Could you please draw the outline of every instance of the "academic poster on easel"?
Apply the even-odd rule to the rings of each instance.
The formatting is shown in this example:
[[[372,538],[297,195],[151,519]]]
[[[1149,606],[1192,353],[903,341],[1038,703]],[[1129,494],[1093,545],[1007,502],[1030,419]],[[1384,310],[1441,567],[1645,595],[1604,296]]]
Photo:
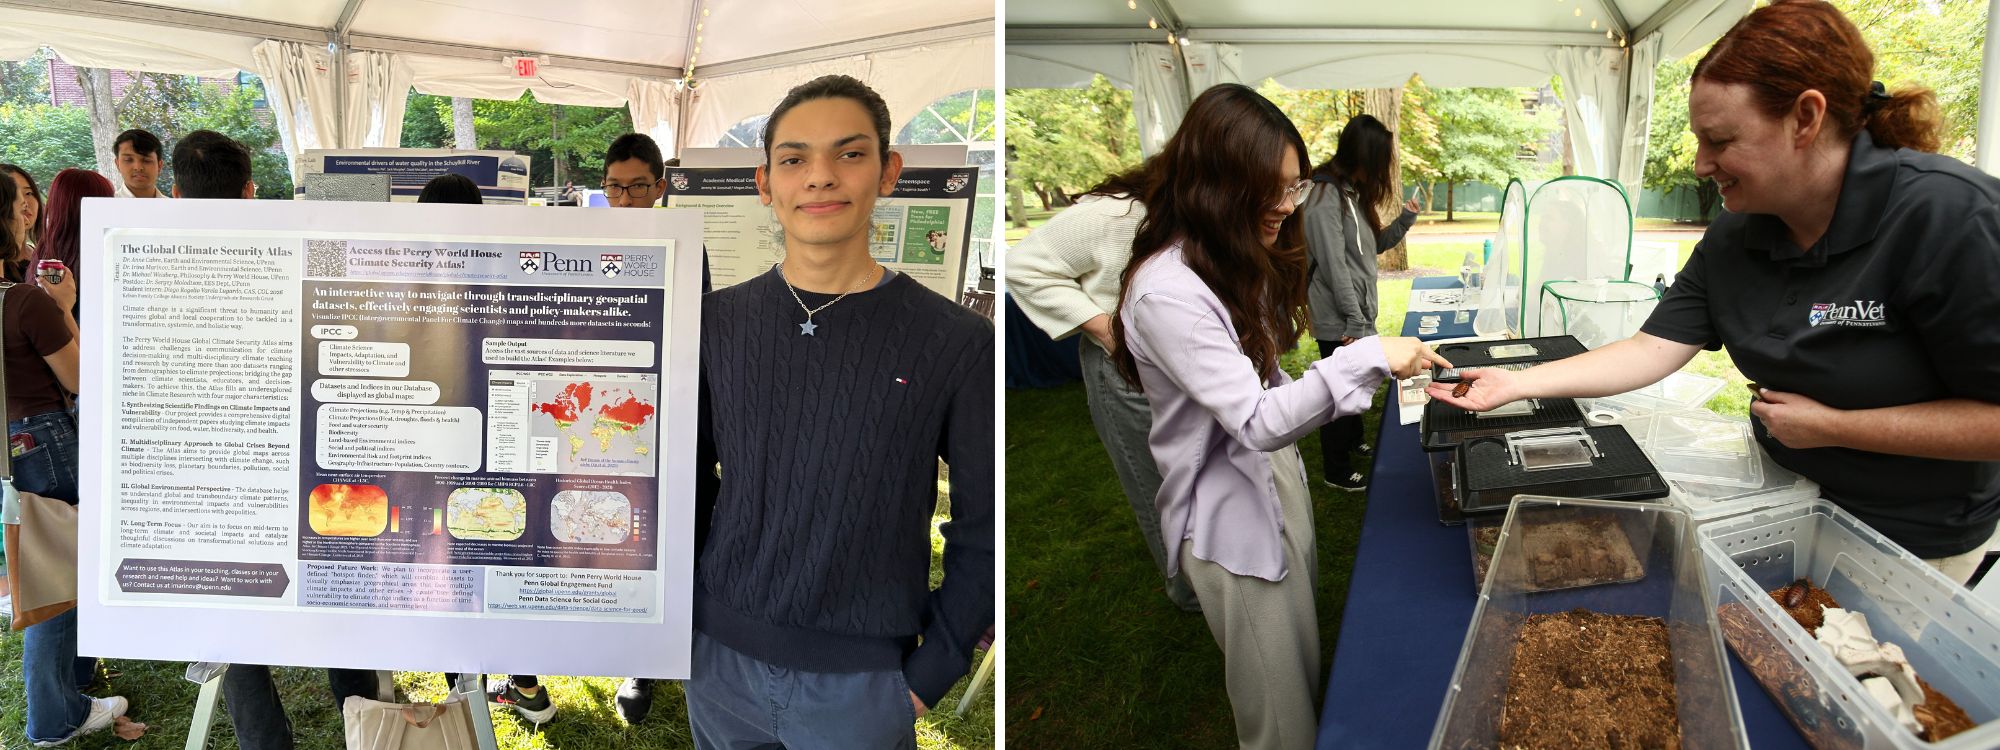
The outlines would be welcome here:
[[[877,201],[869,238],[872,257],[887,267],[908,276],[951,300],[959,299],[970,241],[969,229],[977,192],[978,167],[905,167],[891,196]],[[759,200],[753,166],[667,169],[667,207],[699,209],[705,213],[705,241],[714,287],[720,289],[756,277],[783,258],[782,231],[770,209]]]

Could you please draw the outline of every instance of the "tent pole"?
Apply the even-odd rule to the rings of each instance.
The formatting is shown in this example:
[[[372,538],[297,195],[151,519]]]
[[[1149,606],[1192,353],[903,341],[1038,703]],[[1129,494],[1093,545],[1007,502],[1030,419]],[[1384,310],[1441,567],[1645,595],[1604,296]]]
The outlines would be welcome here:
[[[1989,0],[1982,66],[1980,94],[1976,131],[1975,165],[1985,173],[2000,176],[2000,92],[2000,65],[2000,25],[1995,22],[2000,16],[2000,0]]]

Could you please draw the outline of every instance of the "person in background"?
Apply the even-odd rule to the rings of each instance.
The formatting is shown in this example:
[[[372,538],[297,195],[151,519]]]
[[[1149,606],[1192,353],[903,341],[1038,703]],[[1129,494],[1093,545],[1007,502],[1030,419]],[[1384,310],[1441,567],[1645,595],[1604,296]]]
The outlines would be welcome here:
[[[66,277],[38,279],[36,284],[17,284],[7,291],[0,315],[5,351],[7,419],[14,488],[74,504],[79,501],[79,439],[76,419],[70,408],[70,396],[77,392],[80,368],[77,324],[67,312],[75,303],[76,282]],[[26,709],[25,736],[35,746],[56,746],[77,737],[112,727],[129,706],[125,697],[92,698],[79,691],[95,678],[96,659],[77,656],[77,609],[73,609],[25,629],[21,661]],[[13,180],[0,180],[0,249],[11,258],[17,249],[20,192]]]
[[[163,144],[157,136],[145,130],[134,128],[120,133],[114,142],[117,169],[121,180],[116,193],[117,197],[158,198],[168,197],[158,189],[159,175],[164,165]]]
[[[1311,500],[1295,442],[1305,433],[1339,416],[1365,412],[1384,376],[1406,377],[1431,364],[1449,365],[1414,338],[1365,337],[1310,365],[1296,382],[1278,364],[1304,333],[1307,253],[1294,211],[1308,191],[1306,146],[1292,122],[1272,102],[1243,85],[1221,84],[1201,93],[1133,195],[1147,207],[1124,275],[1114,333],[1113,361],[1128,383],[1145,394],[1153,412],[1149,448],[1163,475],[1157,502],[1170,573],[1185,572],[1213,636],[1224,653],[1226,686],[1242,748],[1307,749],[1315,742],[1320,656],[1315,590],[1318,571]]]
[[[1750,416],[1756,440],[1776,463],[1819,484],[1824,497],[1960,584],[1974,575],[2000,520],[2000,325],[2000,297],[2000,180],[1936,151],[1944,128],[1934,93],[1919,85],[1890,90],[1874,79],[1874,56],[1856,26],[1831,4],[1815,0],[1789,0],[1752,11],[1715,42],[1693,69],[1688,103],[1697,175],[1716,183],[1726,211],[1709,228],[1638,334],[1577,356],[1517,372],[1478,368],[1463,375],[1471,388],[1462,398],[1434,383],[1430,396],[1479,412],[1525,398],[1594,397],[1625,392],[1661,381],[1704,350],[1726,349],[1736,368],[1754,383]]]
[[[42,240],[33,256],[33,260],[52,259],[63,262],[73,280],[83,272],[80,248],[82,199],[112,197],[115,189],[110,180],[95,171],[71,168],[59,172],[52,181],[41,231]],[[80,312],[80,299],[72,312]],[[77,281],[79,296],[81,282]]]
[[[1156,181],[1157,156],[1097,186],[1007,250],[1006,283],[1014,299],[1032,323],[1056,340],[1077,337],[1080,368],[1091,418],[1162,581],[1165,596],[1183,611],[1198,612],[1202,609],[1184,575],[1170,571],[1156,503],[1161,477],[1147,443],[1153,414],[1145,396],[1124,380],[1112,360],[1112,319],[1122,287],[1122,275],[1132,255],[1132,240],[1146,216],[1146,207],[1135,198],[1139,186]],[[1185,118],[1206,117],[1194,108],[1218,105],[1219,99],[1198,99]]]
[[[1313,332],[1321,357],[1331,357],[1337,348],[1377,334],[1377,256],[1400,243],[1417,216],[1418,203],[1406,200],[1400,217],[1385,225],[1377,211],[1390,200],[1393,134],[1375,117],[1363,113],[1349,120],[1341,132],[1336,153],[1312,172],[1314,187],[1300,210],[1312,272],[1307,294]],[[1366,479],[1354,463],[1372,456],[1372,448],[1364,443],[1362,416],[1355,414],[1340,417],[1320,429],[1322,474],[1325,484],[1354,492],[1366,488]]]
[[[44,207],[39,188],[32,176],[24,169],[14,164],[0,163],[0,171],[10,175],[15,183],[20,197],[18,201],[20,221],[17,231],[17,243],[21,251],[22,278],[7,277],[9,281],[24,282],[29,266],[35,257],[41,231],[40,217]],[[14,270],[10,266],[9,274]]]

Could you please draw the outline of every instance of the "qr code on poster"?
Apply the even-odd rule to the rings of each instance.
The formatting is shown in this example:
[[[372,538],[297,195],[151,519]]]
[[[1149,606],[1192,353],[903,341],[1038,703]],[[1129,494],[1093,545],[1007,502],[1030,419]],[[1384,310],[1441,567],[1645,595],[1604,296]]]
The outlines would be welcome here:
[[[307,240],[307,277],[328,277],[337,278],[346,276],[346,267],[348,243],[342,240]]]

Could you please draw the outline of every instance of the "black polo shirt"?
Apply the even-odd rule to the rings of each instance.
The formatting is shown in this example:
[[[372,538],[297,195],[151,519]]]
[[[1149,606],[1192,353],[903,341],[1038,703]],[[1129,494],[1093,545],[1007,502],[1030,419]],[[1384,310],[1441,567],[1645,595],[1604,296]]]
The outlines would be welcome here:
[[[1798,393],[1840,410],[1868,409],[1958,398],[2000,403],[2000,181],[1946,156],[1876,146],[1866,132],[1856,136],[1832,223],[1826,235],[1808,250],[1796,247],[1775,215],[1726,213],[1713,223],[1642,331],[1664,339],[1716,349],[1723,346],[1744,376],[1769,389]],[[1779,464],[1821,484],[1825,496],[1921,558],[1940,558],[1970,551],[1991,537],[2000,514],[2000,462],[1936,460],[1836,448],[1794,450],[1779,443],[1757,422],[1755,436]]]

